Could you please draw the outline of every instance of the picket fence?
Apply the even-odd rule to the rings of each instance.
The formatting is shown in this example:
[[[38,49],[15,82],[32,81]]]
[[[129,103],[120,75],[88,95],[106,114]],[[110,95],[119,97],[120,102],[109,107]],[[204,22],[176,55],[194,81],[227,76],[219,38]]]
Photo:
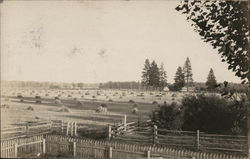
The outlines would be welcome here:
[[[14,139],[5,140],[1,140],[1,153],[0,157],[3,158],[8,158],[27,157],[33,157],[38,155],[40,153],[41,155],[44,149],[43,147],[45,146],[44,141],[45,141],[42,135],[38,135],[38,136],[27,137]]]
[[[187,150],[179,150],[172,148],[166,148],[154,146],[146,146],[131,144],[121,143],[113,141],[104,141],[74,138],[73,137],[58,135],[40,135],[36,136],[18,139],[6,140],[1,143],[1,157],[7,158],[22,157],[35,157],[39,156],[48,157],[67,157],[84,158],[105,159],[118,158],[116,159],[133,158],[150,158],[159,157],[175,159],[247,159],[247,157],[234,155],[218,154],[210,153],[198,152]]]

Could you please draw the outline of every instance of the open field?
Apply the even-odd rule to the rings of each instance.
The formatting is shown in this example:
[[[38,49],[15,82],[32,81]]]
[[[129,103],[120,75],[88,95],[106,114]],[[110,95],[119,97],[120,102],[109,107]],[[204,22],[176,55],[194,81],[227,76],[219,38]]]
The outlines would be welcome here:
[[[174,101],[179,103],[184,93],[158,92],[145,92],[121,90],[41,90],[37,90],[3,90],[2,92],[1,105],[7,104],[10,108],[1,108],[1,127],[8,127],[11,125],[16,125],[26,121],[57,119],[68,121],[74,121],[86,124],[86,127],[91,126],[91,127],[98,126],[105,126],[108,124],[113,124],[117,122],[121,122],[124,115],[127,114],[127,122],[133,121],[149,119],[149,116],[153,110],[158,108],[158,104],[163,104],[165,100],[168,104]],[[96,112],[99,106],[104,103],[107,104],[108,111],[100,113]],[[132,113],[132,108],[136,104],[139,111],[135,114]],[[40,96],[41,103],[36,103],[36,96]],[[55,97],[60,98],[60,103],[55,103]],[[63,108],[67,108],[67,112],[61,110]],[[22,96],[22,98],[17,98],[18,94]]]

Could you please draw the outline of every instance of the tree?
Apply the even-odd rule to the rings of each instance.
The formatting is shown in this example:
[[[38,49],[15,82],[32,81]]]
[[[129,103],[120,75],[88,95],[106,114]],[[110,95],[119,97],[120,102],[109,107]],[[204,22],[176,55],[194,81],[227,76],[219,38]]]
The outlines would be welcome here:
[[[152,61],[149,73],[149,86],[151,86],[155,89],[159,88],[160,78],[160,74],[158,66],[155,61]]]
[[[175,83],[174,81],[174,86],[173,86],[175,91],[177,91],[181,90],[184,86],[185,84],[184,75],[182,71],[182,68],[179,66],[177,69],[176,74],[174,79]]]
[[[149,86],[150,76],[150,71],[151,67],[150,62],[147,58],[145,61],[145,62],[142,74],[142,82],[141,80],[142,86],[146,87],[144,86],[148,87]]]
[[[163,90],[164,88],[167,84],[167,77],[165,69],[164,71],[164,67],[163,63],[162,63],[159,70],[160,82],[159,86],[160,84],[160,90]]]
[[[246,101],[244,100],[239,101],[235,100],[229,101],[228,100],[214,95],[208,96],[202,94],[195,96],[187,96],[182,99],[183,111],[183,120],[184,122],[182,128],[187,131],[193,131],[200,130],[207,133],[235,134],[240,135],[246,135],[246,122],[247,122],[245,114],[245,109]]]
[[[211,68],[208,75],[207,79],[206,84],[208,90],[212,90],[216,88],[217,84],[217,82],[212,68]]]
[[[227,0],[217,1],[215,0],[207,1],[186,0],[176,7],[176,10],[181,12],[186,15],[188,21],[191,21],[195,31],[199,33],[199,34],[205,42],[209,42],[213,47],[218,49],[218,53],[221,55],[222,61],[228,63],[228,69],[234,71],[236,76],[241,77],[243,84],[248,78],[248,82],[250,81],[249,66],[250,62],[250,58],[248,49],[249,41],[249,26],[250,24],[248,20],[249,11],[248,9],[250,4],[246,1],[225,1]]]
[[[192,26],[194,26],[194,30],[199,33],[202,38],[205,42],[209,42],[213,47],[218,49],[218,52],[221,56],[223,62],[227,62],[228,66],[228,69],[234,71],[236,76],[240,77],[243,83],[248,82],[248,86],[250,81],[249,64],[250,64],[249,41],[249,26],[250,24],[248,20],[249,14],[250,3],[247,1],[214,1],[216,0],[208,1],[197,1],[193,0],[188,1],[186,0],[176,7],[176,10],[181,12],[186,15],[188,21],[192,21]],[[250,146],[250,123],[248,122],[248,150]],[[250,109],[248,105],[247,110],[248,115],[247,116],[249,122],[250,116]],[[247,95],[249,103],[250,100],[250,91],[248,87]],[[248,155],[250,156],[250,152]]]
[[[183,71],[185,79],[185,84],[187,88],[187,91],[189,91],[189,87],[192,85],[193,81],[192,75],[193,76],[192,72],[191,63],[188,57],[187,58],[183,67]]]

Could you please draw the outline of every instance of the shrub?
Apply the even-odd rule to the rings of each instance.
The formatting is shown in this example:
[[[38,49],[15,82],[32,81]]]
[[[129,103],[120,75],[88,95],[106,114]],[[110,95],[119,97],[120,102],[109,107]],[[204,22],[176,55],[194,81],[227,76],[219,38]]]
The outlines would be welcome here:
[[[177,103],[173,103],[169,105],[160,106],[158,109],[158,110],[153,111],[152,116],[151,114],[151,119],[154,124],[155,124],[160,128],[162,128],[170,130],[180,130],[182,126],[183,121],[182,117],[182,113],[180,110],[178,105],[175,104]]]
[[[56,96],[54,99],[56,100],[60,98]]]
[[[68,97],[73,97],[70,95],[68,95]]]
[[[200,130],[209,133],[223,133],[221,134],[230,133],[237,133],[246,134],[246,104],[245,100],[235,101],[237,100],[229,101],[221,97],[215,96],[211,96],[199,95],[197,96],[188,96],[183,98],[182,103],[184,107],[184,118],[183,129],[191,131]]]

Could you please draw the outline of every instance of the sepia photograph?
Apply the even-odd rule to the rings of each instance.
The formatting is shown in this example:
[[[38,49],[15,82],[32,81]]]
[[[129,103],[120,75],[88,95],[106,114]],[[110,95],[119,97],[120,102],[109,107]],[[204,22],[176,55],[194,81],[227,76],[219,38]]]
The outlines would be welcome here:
[[[0,158],[69,158],[98,159],[250,159],[250,76],[249,29],[250,3],[246,0],[0,0],[0,40],[1,78],[0,82],[1,146]]]

